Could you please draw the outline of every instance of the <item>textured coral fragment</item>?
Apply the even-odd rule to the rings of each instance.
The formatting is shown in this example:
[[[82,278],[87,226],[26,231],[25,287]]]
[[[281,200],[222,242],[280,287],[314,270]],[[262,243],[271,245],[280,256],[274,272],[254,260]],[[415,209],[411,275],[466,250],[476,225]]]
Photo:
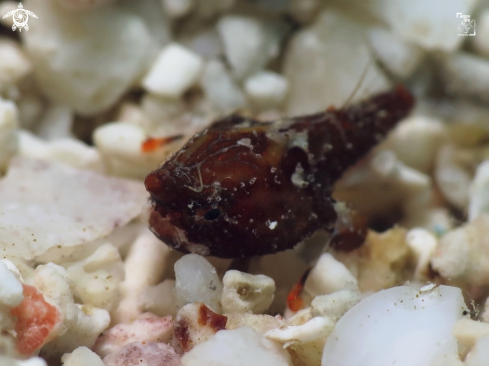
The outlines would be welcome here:
[[[23,290],[24,298],[21,303],[10,311],[11,315],[17,317],[17,322],[15,328],[17,335],[17,349],[21,354],[29,355],[46,343],[51,332],[59,321],[60,317],[59,311],[45,300],[42,294],[38,292],[35,287],[23,284]]]

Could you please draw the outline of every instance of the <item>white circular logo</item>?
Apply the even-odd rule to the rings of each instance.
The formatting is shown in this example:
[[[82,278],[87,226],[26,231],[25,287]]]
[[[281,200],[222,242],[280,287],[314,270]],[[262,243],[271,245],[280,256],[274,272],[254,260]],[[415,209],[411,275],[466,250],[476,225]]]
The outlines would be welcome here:
[[[18,27],[19,31],[21,31],[23,27],[27,32],[29,29],[28,23],[29,15],[35,18],[38,18],[34,13],[23,8],[23,4],[19,3],[18,8],[7,13],[3,18],[7,18],[8,17],[13,16],[13,21],[12,30],[15,31]]]

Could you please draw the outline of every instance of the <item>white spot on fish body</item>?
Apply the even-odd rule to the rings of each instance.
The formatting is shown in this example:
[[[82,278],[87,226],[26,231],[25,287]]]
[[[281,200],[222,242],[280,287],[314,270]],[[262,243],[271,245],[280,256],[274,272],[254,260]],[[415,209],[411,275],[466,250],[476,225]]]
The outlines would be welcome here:
[[[304,170],[301,164],[299,162],[296,166],[295,170],[291,177],[291,181],[296,187],[300,188],[304,188],[308,186],[309,184],[310,183],[305,180],[304,179]]]
[[[290,147],[298,147],[307,152],[308,150],[308,134],[307,130],[306,130],[299,132],[295,133],[293,137],[290,142]]]
[[[277,221],[270,222],[270,220],[267,220],[266,225],[270,228],[268,229],[273,230],[275,229],[277,225]]]
[[[238,146],[239,145],[246,146],[252,149],[253,147],[251,143],[251,139],[247,138],[243,138],[237,141]]]

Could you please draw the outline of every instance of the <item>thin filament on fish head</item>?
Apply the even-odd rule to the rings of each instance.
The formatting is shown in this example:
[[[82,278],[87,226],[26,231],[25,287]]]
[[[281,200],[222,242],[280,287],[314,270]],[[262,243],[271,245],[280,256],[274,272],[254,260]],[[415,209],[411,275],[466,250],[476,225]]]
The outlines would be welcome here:
[[[201,173],[200,168],[200,163],[199,165],[198,163],[197,168],[199,179],[200,186],[199,188],[195,188],[188,185],[185,185],[186,188],[188,188],[193,191],[197,193],[199,193],[203,191],[203,182]]]

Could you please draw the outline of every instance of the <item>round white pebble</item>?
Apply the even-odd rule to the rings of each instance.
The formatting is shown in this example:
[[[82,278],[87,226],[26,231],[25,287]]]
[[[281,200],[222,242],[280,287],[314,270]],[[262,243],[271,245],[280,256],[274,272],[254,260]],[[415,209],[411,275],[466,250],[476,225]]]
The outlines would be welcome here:
[[[287,352],[272,341],[265,338],[261,335],[248,327],[242,327],[235,330],[226,330],[220,331],[213,336],[207,341],[196,346],[189,352],[184,355],[181,360],[183,366],[254,366],[258,365],[277,366],[288,366],[292,364],[288,358]]]
[[[26,8],[35,13],[39,18],[29,22],[30,31],[21,33],[24,47],[27,51],[34,66],[35,76],[43,94],[59,104],[65,105],[84,115],[93,115],[111,107],[144,73],[156,53],[156,46],[146,20],[134,12],[128,11],[119,6],[109,5],[96,10],[79,13],[62,9],[51,1],[30,1],[25,4]]]
[[[288,88],[288,83],[285,77],[276,73],[267,71],[263,71],[253,75],[247,79],[244,84],[245,91],[251,100],[262,107],[273,107],[284,101]]]
[[[0,303],[11,307],[17,306],[24,298],[23,293],[23,286],[14,274],[8,269],[7,265],[0,261]]]
[[[220,303],[223,289],[223,285],[217,274],[216,269],[202,256],[194,254],[189,254],[184,256],[175,263],[175,274],[176,278],[175,289],[175,295],[178,307],[181,307],[189,303],[198,302],[203,302],[214,311],[219,313],[221,309]]]
[[[173,43],[164,48],[161,52],[143,81],[143,85],[145,89],[157,95],[171,97],[179,97],[190,87],[197,82],[202,71],[203,67],[203,61],[200,56],[179,44]]]
[[[373,365],[422,366],[431,365],[430,361],[443,355],[451,354],[457,352],[457,344],[452,334],[452,329],[457,320],[462,317],[463,312],[466,308],[460,288],[441,286],[429,292],[419,293],[406,286],[400,286],[378,292],[368,297],[349,310],[338,322],[333,332],[328,338],[323,352],[322,365],[349,366],[358,365],[369,366]]]

